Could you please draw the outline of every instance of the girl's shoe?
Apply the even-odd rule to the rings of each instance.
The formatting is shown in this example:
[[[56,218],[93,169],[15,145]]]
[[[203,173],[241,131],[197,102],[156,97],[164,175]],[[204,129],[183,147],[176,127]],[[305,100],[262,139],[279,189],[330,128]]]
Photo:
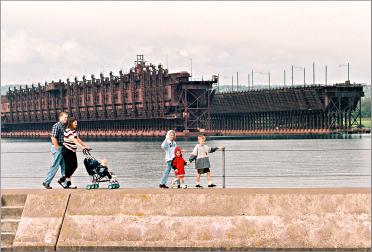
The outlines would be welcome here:
[[[198,188],[202,188],[204,187],[199,184],[198,184],[194,187]]]
[[[216,187],[216,185],[212,183],[213,184],[208,185],[208,187]]]
[[[182,185],[183,190],[184,189],[187,189],[187,185]]]

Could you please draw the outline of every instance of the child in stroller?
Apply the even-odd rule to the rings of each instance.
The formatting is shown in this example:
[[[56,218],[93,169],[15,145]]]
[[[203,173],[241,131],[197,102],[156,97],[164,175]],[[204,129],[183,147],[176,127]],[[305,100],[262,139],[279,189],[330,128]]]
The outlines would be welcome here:
[[[83,152],[85,156],[84,163],[84,164],[89,175],[92,176],[92,184],[87,185],[86,188],[89,189],[95,189],[99,188],[99,183],[104,182],[109,182],[108,188],[111,189],[116,189],[120,187],[119,183],[113,173],[108,171],[107,162],[107,160],[101,160],[101,163],[93,157],[90,153],[88,149],[84,149]]]

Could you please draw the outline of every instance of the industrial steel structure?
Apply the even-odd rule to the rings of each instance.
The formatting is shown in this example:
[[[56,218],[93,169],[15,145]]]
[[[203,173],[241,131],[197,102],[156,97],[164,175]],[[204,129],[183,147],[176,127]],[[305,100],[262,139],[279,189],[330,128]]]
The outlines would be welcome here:
[[[49,132],[51,126],[57,119],[59,112],[64,111],[79,119],[79,131],[92,133],[103,130],[113,132],[118,136],[123,136],[125,132],[158,132],[173,128],[182,132],[196,132],[204,130],[220,135],[229,130],[245,130],[248,135],[250,131],[261,130],[304,129],[322,129],[348,131],[361,125],[360,101],[363,94],[362,85],[346,83],[329,86],[314,85],[310,86],[218,93],[212,84],[219,82],[216,75],[210,80],[191,81],[189,72],[170,73],[160,65],[156,66],[146,63],[142,55],[138,55],[133,68],[127,73],[120,72],[117,76],[110,72],[108,77],[101,74],[97,79],[93,74],[89,80],[84,75],[81,80],[77,79],[47,83],[11,89],[2,98],[2,136],[35,136],[39,132]],[[15,134],[11,132],[21,132],[22,134]]]
[[[235,130],[282,129],[314,129],[349,130],[353,128],[359,128],[361,124],[361,98],[364,94],[362,85],[345,83],[329,86],[315,85],[299,87],[282,88],[250,91],[223,93],[217,94],[212,98],[211,115],[211,128],[218,130],[228,129]]]

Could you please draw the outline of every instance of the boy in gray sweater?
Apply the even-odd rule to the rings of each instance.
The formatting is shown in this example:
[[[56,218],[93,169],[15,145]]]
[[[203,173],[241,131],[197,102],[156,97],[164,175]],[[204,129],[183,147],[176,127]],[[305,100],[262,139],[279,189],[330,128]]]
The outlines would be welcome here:
[[[208,155],[208,153],[212,153],[219,149],[223,149],[224,147],[225,146],[215,147],[209,147],[205,144],[206,138],[204,135],[198,135],[198,143],[195,147],[190,156],[189,161],[190,163],[195,160],[195,169],[197,169],[196,182],[196,187],[199,188],[203,188],[200,184],[200,178],[201,174],[207,173],[208,187],[215,187],[216,185],[212,183],[211,176],[210,167],[210,163]]]

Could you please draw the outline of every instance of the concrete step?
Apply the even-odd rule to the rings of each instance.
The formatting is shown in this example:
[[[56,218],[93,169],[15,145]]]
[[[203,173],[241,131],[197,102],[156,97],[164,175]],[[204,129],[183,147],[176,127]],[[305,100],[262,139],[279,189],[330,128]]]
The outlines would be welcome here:
[[[1,235],[1,250],[11,250],[12,245],[15,237],[15,232],[3,232],[2,230]]]
[[[1,231],[4,232],[16,232],[18,225],[20,221],[20,218],[16,219],[2,219],[1,222]]]
[[[27,200],[27,195],[25,194],[4,194],[2,195],[1,196],[1,206],[24,206],[25,204],[26,198]]]
[[[24,206],[4,206],[2,207],[1,208],[1,219],[11,219],[20,218],[22,215],[22,211],[23,213]]]

